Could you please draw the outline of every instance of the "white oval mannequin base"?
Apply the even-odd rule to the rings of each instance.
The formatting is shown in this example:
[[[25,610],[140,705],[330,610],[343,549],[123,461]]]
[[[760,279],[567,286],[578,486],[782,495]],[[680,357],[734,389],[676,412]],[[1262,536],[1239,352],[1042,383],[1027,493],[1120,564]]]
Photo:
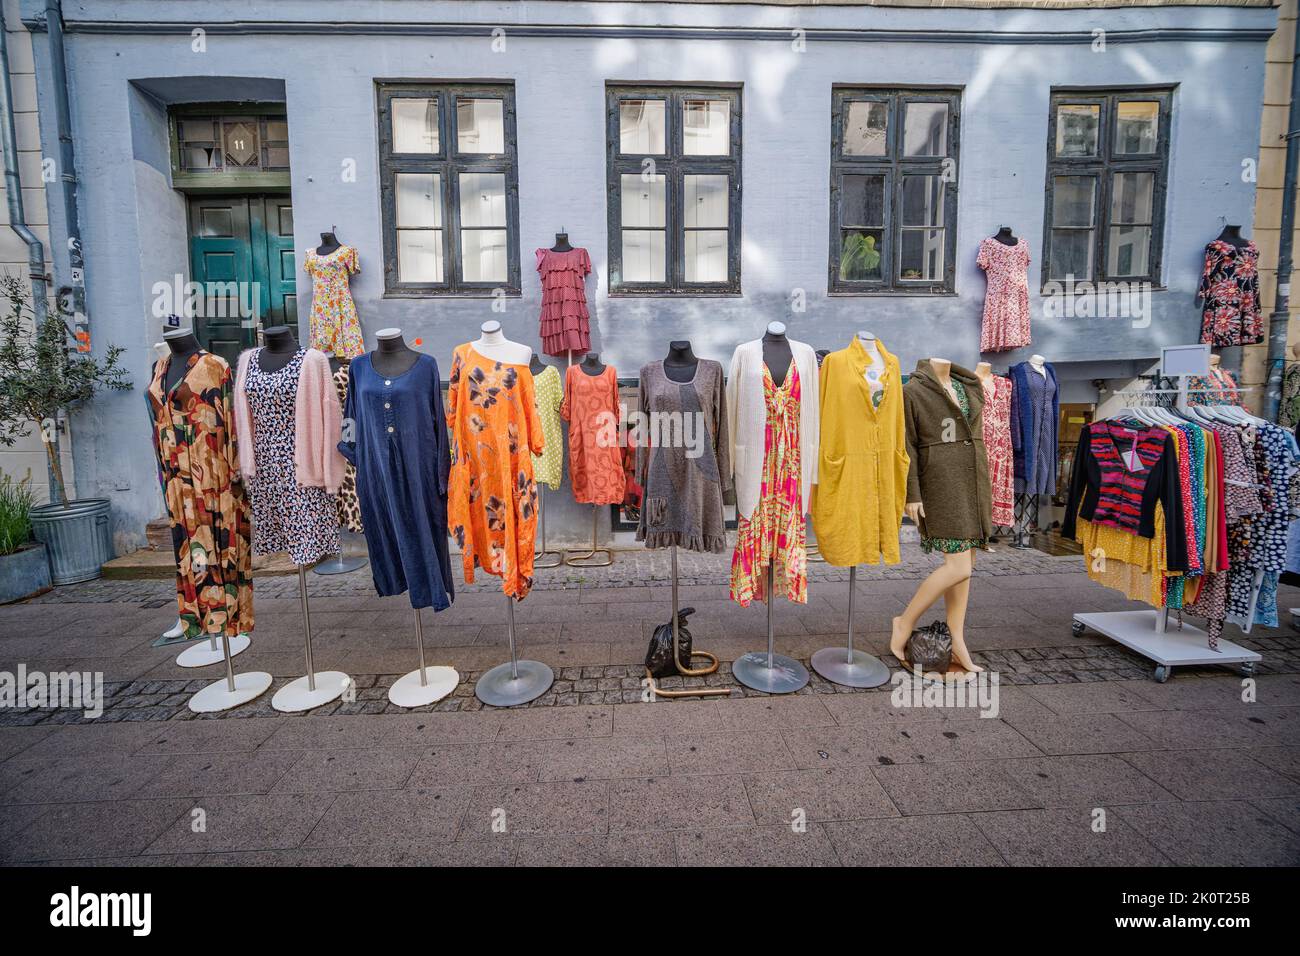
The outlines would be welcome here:
[[[179,666],[185,668],[196,668],[222,662],[225,656],[219,646],[213,648],[213,641],[204,639],[181,651],[175,662]],[[232,658],[251,647],[251,637],[242,633],[229,639],[229,653]]]
[[[188,703],[189,709],[196,713],[212,713],[228,710],[254,700],[271,687],[272,675],[264,672],[248,672],[234,676],[235,691],[231,692],[226,678],[215,681],[195,694]]]
[[[460,675],[454,668],[446,666],[425,666],[424,671],[424,684],[421,683],[421,671],[417,669],[399,678],[390,688],[388,694],[389,700],[398,707],[411,708],[428,705],[444,698],[453,692],[460,682]]]
[[[315,690],[311,690],[309,678],[305,675],[292,681],[277,691],[272,700],[272,706],[277,712],[292,713],[310,710],[340,698],[353,683],[347,674],[336,671],[326,671],[314,673]]]

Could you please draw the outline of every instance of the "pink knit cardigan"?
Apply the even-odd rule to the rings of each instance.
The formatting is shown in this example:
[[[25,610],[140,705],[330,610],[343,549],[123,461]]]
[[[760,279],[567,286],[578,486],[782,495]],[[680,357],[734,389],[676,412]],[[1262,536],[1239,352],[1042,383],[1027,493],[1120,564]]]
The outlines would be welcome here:
[[[344,478],[345,461],[336,446],[341,436],[341,412],[336,389],[328,358],[318,350],[306,349],[298,383],[295,404],[294,460],[297,484],[304,487],[323,487],[331,494],[337,492]],[[258,350],[249,348],[239,356],[235,385],[234,406],[241,470],[245,479],[255,476],[254,436],[251,412],[245,388],[249,363]]]

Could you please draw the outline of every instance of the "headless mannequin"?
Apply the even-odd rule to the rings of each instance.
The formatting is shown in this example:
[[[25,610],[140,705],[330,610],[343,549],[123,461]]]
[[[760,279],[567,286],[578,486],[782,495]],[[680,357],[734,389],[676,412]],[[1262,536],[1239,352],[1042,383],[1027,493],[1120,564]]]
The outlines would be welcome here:
[[[532,353],[528,347],[508,340],[502,332],[500,323],[495,320],[490,320],[482,324],[480,337],[472,344],[475,351],[491,361],[514,365],[529,366]]]
[[[1005,225],[1000,227],[999,231],[992,237],[997,241],[1005,245],[1012,246],[1018,244],[1019,240],[1012,232],[1011,228]]]
[[[865,330],[858,330],[857,338],[864,348],[868,358],[868,365],[864,372],[864,376],[872,393],[873,401],[878,400],[879,393],[883,391],[884,385],[880,377],[884,370],[884,365],[875,334]]]
[[[594,377],[603,373],[607,366],[600,361],[598,353],[592,352],[586,352],[580,366],[583,372],[588,375]]]
[[[892,619],[890,651],[900,661],[906,663],[906,645],[921,616],[942,596],[945,604],[945,619],[952,636],[952,660],[969,673],[978,673],[984,669],[974,663],[964,642],[964,625],[975,558],[975,548],[959,553],[944,553],[944,562],[924,579],[903,613]],[[951,377],[951,360],[932,357],[929,361],[934,374],[955,405],[959,406]],[[907,502],[905,511],[915,525],[926,514],[923,502]]]
[[[762,339],[763,359],[776,386],[780,387],[783,383],[790,367],[792,359],[792,350],[787,338],[785,325],[780,322],[771,322]]]
[[[258,365],[262,372],[273,373],[285,367],[293,358],[297,351],[298,345],[289,326],[276,326],[264,330],[264,346],[257,355]]]
[[[1046,369],[1046,359],[1041,355],[1035,354],[1030,357],[1029,362],[1030,368],[1045,378],[1047,374]]]
[[[574,248],[570,245],[568,236],[566,232],[562,231],[555,234],[555,243],[551,251],[559,253],[571,251]]]
[[[681,384],[689,383],[694,379],[698,366],[698,359],[694,354],[689,340],[676,340],[670,342],[668,354],[664,360],[663,364],[665,376],[671,381]]]
[[[982,390],[986,395],[991,395],[994,387],[994,376],[991,364],[987,362],[979,362],[974,370],[981,383]]]
[[[410,370],[418,359],[419,353],[412,349],[405,343],[400,329],[390,328],[376,332],[377,349],[369,354],[375,371],[384,376],[389,377],[400,375]]]
[[[317,255],[322,256],[326,256],[332,254],[340,248],[341,244],[333,231],[320,233],[321,244],[316,250]]]
[[[1221,356],[1217,354],[1210,354],[1209,363],[1211,369],[1218,367],[1221,363]],[[1293,346],[1293,355],[1297,347],[1298,346]]]
[[[1223,241],[1237,248],[1242,248],[1246,246],[1249,240],[1242,236],[1241,231],[1241,225],[1225,225],[1219,236],[1217,237],[1217,241]]]
[[[203,350],[192,330],[186,329],[164,335],[164,340],[170,350],[171,354],[164,381],[165,389],[170,392],[187,373],[191,356]]]
[[[529,368],[532,375],[536,377],[542,374],[547,366],[534,351],[531,356],[529,363]]]

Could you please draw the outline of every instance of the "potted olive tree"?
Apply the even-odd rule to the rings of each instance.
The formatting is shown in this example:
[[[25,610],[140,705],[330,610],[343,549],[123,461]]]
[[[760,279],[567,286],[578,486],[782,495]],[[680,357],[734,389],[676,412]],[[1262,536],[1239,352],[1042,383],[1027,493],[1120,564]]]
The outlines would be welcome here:
[[[50,568],[44,544],[32,540],[30,513],[35,502],[30,477],[18,482],[9,475],[0,472],[0,604],[5,604],[31,597],[49,590],[51,586]]]
[[[110,501],[105,498],[69,500],[58,445],[58,418],[90,400],[99,389],[130,389],[131,383],[119,361],[122,349],[111,345],[102,359],[76,352],[65,317],[52,312],[37,326],[21,279],[11,274],[0,275],[0,308],[8,307],[0,317],[0,444],[9,446],[34,431],[40,436],[47,455],[51,478],[50,503],[29,510],[34,537],[47,547],[53,584],[70,584],[100,576],[102,564],[112,556],[109,522]]]

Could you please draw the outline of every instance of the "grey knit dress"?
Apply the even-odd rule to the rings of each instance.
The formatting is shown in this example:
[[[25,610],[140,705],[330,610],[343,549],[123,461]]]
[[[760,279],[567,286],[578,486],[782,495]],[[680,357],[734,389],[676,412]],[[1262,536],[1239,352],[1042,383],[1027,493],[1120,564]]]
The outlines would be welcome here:
[[[687,550],[719,553],[727,550],[723,497],[730,489],[727,426],[722,365],[714,360],[699,360],[693,380],[681,384],[666,377],[662,361],[650,362],[640,371],[639,428],[637,454],[637,480],[644,490],[637,539],[653,549],[676,545]]]

